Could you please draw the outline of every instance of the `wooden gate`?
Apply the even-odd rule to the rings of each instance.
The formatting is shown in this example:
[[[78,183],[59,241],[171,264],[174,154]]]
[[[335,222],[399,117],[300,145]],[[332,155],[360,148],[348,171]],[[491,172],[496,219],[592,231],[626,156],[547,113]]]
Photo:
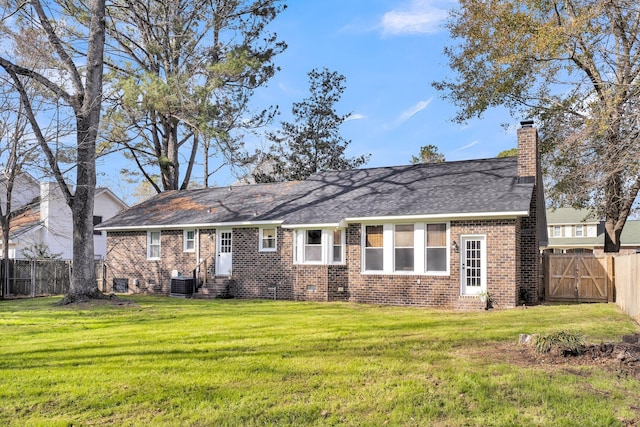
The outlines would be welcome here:
[[[611,257],[597,257],[591,254],[545,254],[545,293],[547,301],[600,302],[612,301],[612,294],[613,282],[612,277],[613,263]]]

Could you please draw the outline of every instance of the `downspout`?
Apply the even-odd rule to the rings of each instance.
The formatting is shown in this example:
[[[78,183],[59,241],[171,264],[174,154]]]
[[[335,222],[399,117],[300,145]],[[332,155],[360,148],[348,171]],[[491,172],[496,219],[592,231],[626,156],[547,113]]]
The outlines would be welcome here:
[[[197,266],[195,270],[194,271],[194,284],[193,282],[194,289],[194,293],[198,288],[198,284],[197,279],[199,278],[200,270],[200,229],[196,229],[195,232],[195,239],[196,261]],[[205,280],[206,282],[206,277]]]
[[[196,260],[198,267],[199,265],[201,260],[200,259],[200,229],[197,229],[195,230],[196,236],[195,235],[196,240],[195,244],[196,248]]]

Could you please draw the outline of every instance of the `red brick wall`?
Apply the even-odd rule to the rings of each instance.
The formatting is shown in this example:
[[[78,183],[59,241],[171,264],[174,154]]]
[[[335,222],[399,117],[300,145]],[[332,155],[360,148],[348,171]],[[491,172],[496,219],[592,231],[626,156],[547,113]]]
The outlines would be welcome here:
[[[274,298],[274,291],[278,299],[294,300],[293,283],[293,268],[292,261],[293,257],[292,238],[292,230],[277,229],[277,252],[259,252],[258,248],[259,242],[259,228],[235,228],[233,232],[233,249],[232,268],[233,278],[236,283],[236,298]]]
[[[295,271],[294,294],[294,300],[309,301],[328,301],[328,270],[326,265],[295,265]]]
[[[277,252],[260,252],[258,248],[259,228],[237,228],[233,230],[233,261],[232,268],[235,296],[239,298],[273,298],[277,292],[277,299],[315,301],[345,301],[381,304],[419,306],[458,309],[476,309],[483,306],[478,297],[460,296],[460,254],[450,248],[450,274],[446,276],[366,274],[361,274],[361,225],[352,223],[347,230],[346,265],[293,265],[293,231],[278,228]],[[121,232],[108,234],[107,281],[110,287],[114,277],[137,278],[141,287],[132,291],[139,292],[169,293],[171,269],[179,270],[183,275],[190,275],[196,264],[196,254],[182,252],[182,231],[162,231],[162,261],[147,261],[146,256],[146,232]],[[525,239],[521,237],[521,220],[488,220],[484,221],[453,221],[450,225],[450,240],[460,245],[460,236],[469,234],[486,235],[487,286],[497,308],[512,307],[518,303],[518,290],[521,285],[520,272],[531,267],[519,259]],[[210,258],[209,266],[215,265],[215,230],[203,230],[199,239],[201,259]],[[147,286],[151,279],[157,286]],[[214,268],[209,269],[214,274]]]
[[[161,260],[147,260],[147,231],[123,232],[109,232],[107,236],[107,255],[106,260],[107,272],[107,291],[112,291],[113,278],[128,278],[130,292],[136,293],[143,292],[166,294],[170,293],[170,281],[172,270],[176,270],[184,276],[191,276],[193,270],[197,265],[196,252],[183,252],[183,230],[161,230]],[[200,259],[214,256],[215,241],[212,230],[203,230],[200,234]],[[134,279],[138,279],[138,286],[134,286]]]
[[[536,213],[536,199],[535,190],[531,202],[530,210],[533,214],[527,217],[521,218],[520,241],[520,274],[521,276],[518,299],[524,303],[529,304],[537,304],[543,296],[539,278],[540,256]]]
[[[455,309],[463,309],[478,308],[484,306],[477,297],[461,296],[460,254],[454,251],[452,244],[450,250],[450,274],[446,276],[420,275],[416,274],[407,275],[361,274],[361,224],[350,224],[347,233],[347,254],[349,278],[348,284],[349,300],[354,302],[384,304],[422,306]],[[487,260],[487,288],[493,299],[496,307],[513,307],[517,304],[518,274],[518,261],[516,255],[516,237],[517,225],[516,220],[495,220],[491,221],[455,221],[450,223],[450,239],[460,245],[460,235],[474,234],[486,236]]]
[[[521,218],[519,226],[519,242],[518,249],[520,261],[520,278],[518,289],[518,302],[522,301],[528,304],[536,304],[543,297],[539,276],[540,263],[537,212],[538,203],[544,204],[544,200],[537,201],[538,186],[543,184],[540,175],[538,148],[538,138],[537,129],[530,125],[524,125],[517,131],[518,147],[518,177],[535,177],[532,199],[530,203],[530,216]],[[540,210],[540,215],[544,214],[543,205]]]
[[[537,141],[538,143],[537,130],[535,127],[522,127],[517,130],[518,152],[518,176],[523,177],[534,177],[537,173]]]

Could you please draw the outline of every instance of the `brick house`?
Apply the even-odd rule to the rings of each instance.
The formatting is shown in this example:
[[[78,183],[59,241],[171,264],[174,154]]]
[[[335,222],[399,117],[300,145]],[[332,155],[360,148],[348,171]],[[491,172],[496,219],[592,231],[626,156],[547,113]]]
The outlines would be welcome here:
[[[270,298],[307,301],[338,301],[464,309],[483,307],[478,296],[488,291],[497,307],[513,307],[524,302],[534,305],[540,298],[538,274],[540,240],[546,240],[545,210],[537,152],[537,131],[528,120],[518,131],[518,157],[500,158],[316,173],[304,181],[166,192],[127,210],[97,227],[108,232],[107,274],[108,292],[116,284],[121,291],[169,294],[175,275],[196,279],[196,295],[216,297],[229,295],[238,298]]]

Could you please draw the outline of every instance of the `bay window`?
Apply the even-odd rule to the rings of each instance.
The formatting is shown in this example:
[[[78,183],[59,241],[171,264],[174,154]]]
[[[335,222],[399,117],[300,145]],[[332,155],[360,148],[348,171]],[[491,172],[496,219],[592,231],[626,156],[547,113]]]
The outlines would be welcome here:
[[[332,228],[324,228],[322,229],[301,229],[294,231],[294,263],[299,264],[340,264],[344,263],[344,249],[345,243],[344,230]]]

